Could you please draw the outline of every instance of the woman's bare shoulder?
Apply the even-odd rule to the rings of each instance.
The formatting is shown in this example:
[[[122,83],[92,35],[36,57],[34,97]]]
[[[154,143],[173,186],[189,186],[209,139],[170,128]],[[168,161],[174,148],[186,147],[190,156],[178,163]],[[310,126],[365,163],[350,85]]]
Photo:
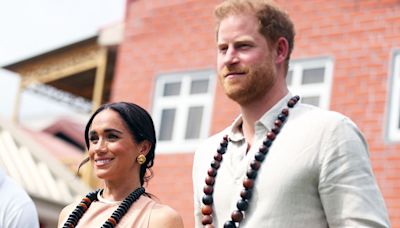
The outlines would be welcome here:
[[[62,227],[63,224],[67,219],[69,215],[74,209],[76,207],[76,203],[72,203],[63,208],[59,215],[58,226],[58,227]]]
[[[156,203],[154,206],[150,217],[149,228],[156,228],[160,227],[167,228],[183,228],[183,221],[181,215],[176,211],[170,207],[162,204]]]

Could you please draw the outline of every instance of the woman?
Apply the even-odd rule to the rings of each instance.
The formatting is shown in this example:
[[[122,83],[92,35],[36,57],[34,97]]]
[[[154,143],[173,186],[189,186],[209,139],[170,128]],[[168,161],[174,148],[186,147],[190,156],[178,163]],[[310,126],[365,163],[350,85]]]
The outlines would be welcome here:
[[[156,141],[154,126],[151,117],[143,108],[131,103],[121,102],[102,105],[90,118],[85,129],[85,139],[87,148],[89,152],[89,158],[84,162],[91,160],[96,176],[104,181],[104,188],[89,194],[80,201],[69,205],[63,209],[60,215],[58,227],[141,227],[152,228],[167,227],[176,228],[183,227],[183,223],[179,214],[168,206],[160,204],[151,199],[142,186],[151,176],[146,175],[146,171],[153,166]]]

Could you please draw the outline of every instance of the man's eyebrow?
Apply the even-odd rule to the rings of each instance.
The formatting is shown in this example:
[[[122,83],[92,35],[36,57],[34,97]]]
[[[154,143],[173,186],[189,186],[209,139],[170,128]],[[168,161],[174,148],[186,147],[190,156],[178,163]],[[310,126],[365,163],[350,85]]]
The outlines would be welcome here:
[[[245,36],[244,38],[236,39],[238,40],[233,40],[232,43],[234,45],[239,44],[243,44],[254,43],[254,40],[246,38]],[[218,42],[217,41],[217,46],[222,46],[229,45],[228,42],[222,41]]]
[[[225,42],[218,42],[217,44],[217,48],[218,47],[228,46],[229,45]]]

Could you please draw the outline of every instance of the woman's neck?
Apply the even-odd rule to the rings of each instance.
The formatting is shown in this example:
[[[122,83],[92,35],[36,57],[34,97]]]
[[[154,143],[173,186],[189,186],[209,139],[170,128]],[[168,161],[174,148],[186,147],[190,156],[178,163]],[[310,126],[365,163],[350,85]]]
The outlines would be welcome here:
[[[104,189],[102,193],[103,198],[108,200],[115,201],[121,201],[125,199],[128,195],[136,189],[140,187],[141,187],[141,185],[139,181],[133,182],[135,181],[129,181],[127,180],[123,182],[125,183],[117,183],[110,181],[105,181],[104,184]]]

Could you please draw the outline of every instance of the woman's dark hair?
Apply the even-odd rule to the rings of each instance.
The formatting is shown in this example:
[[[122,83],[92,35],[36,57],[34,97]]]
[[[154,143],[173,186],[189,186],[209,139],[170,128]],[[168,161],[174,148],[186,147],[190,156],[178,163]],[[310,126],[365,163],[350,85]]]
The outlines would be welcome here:
[[[153,121],[151,117],[147,111],[141,107],[135,104],[126,102],[117,102],[113,103],[109,103],[101,105],[92,115],[86,125],[85,130],[85,141],[87,149],[89,149],[89,131],[93,120],[95,116],[104,110],[110,109],[118,113],[129,130],[133,137],[133,139],[136,143],[140,143],[146,140],[151,143],[151,147],[146,157],[145,163],[140,166],[140,180],[142,187],[145,181],[146,183],[152,176],[152,171],[150,168],[154,165],[154,161],[156,142],[156,138],[154,126]],[[80,167],[88,161],[86,158],[79,167]],[[149,170],[149,174],[145,175],[147,170]]]

